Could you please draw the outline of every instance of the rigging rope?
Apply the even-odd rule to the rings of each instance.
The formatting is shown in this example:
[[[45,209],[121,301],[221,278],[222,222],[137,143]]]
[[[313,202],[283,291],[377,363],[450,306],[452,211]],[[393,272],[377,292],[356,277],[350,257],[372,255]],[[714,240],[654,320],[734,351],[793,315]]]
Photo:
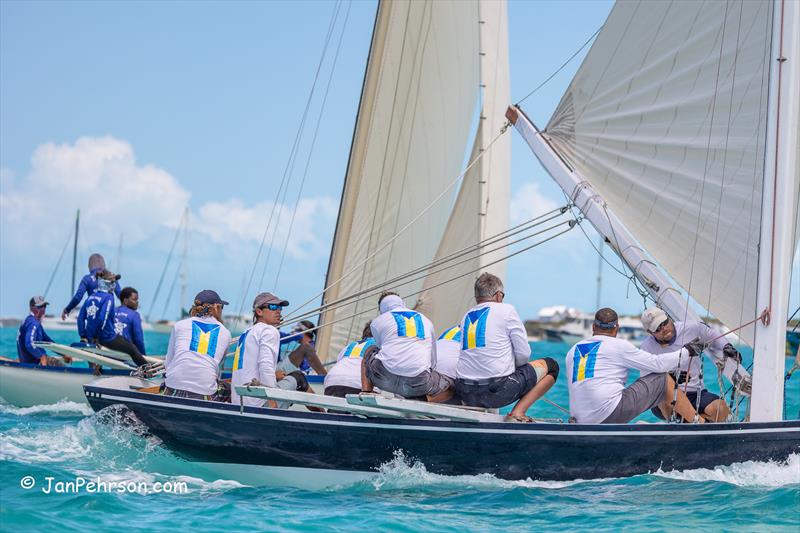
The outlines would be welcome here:
[[[435,198],[419,213],[393,236],[365,258],[343,274],[336,280],[327,285],[323,290],[315,294],[298,307],[297,310],[301,309],[324,294],[331,288],[339,283],[358,269],[391,244],[410,227],[414,224],[449,192],[455,184],[459,182],[468,171],[483,157],[488,153],[494,144],[508,129],[510,123],[506,122],[499,133],[495,136],[482,152],[480,152],[454,180],[442,190],[440,194]]]
[[[446,263],[464,255],[475,252],[486,246],[490,245],[554,219],[566,212],[566,207],[555,209],[517,225],[497,234],[488,237],[482,241],[451,253],[441,258],[379,283],[375,285],[325,304],[312,310],[306,311],[302,315],[313,315],[325,309],[372,291],[376,288],[390,286],[398,281]],[[297,310],[287,316],[286,320],[297,318]],[[558,214],[551,217],[554,213]],[[484,254],[480,253],[477,257]]]
[[[177,229],[169,252],[164,267],[162,271],[147,314],[145,320],[149,322],[157,299],[159,294],[174,251],[179,237],[188,217],[188,206],[184,211]]]
[[[336,303],[326,304],[323,309],[333,309],[353,304],[368,299],[381,293],[387,286],[392,285],[399,287],[418,281],[427,277],[453,268],[481,256],[490,254],[533,237],[540,235],[565,224],[574,223],[573,219],[565,222],[562,222],[525,236],[512,242],[480,253],[475,257],[469,257],[461,261],[448,265],[436,270],[408,279],[408,275],[404,275],[399,277],[403,281],[398,283],[391,283],[385,282],[359,292],[346,298],[353,301],[344,301],[340,300]],[[309,311],[301,315],[289,319],[295,322],[316,315],[321,309]],[[431,287],[418,291],[423,292],[431,289],[434,287]],[[422,271],[426,270],[423,266]],[[475,272],[478,270],[474,270],[470,272]]]
[[[260,258],[274,217],[276,207],[280,200],[284,186],[288,191],[288,183],[295,158],[313,97],[315,92],[316,86],[333,30],[335,21],[341,4],[337,2],[333,12],[316,72],[300,123],[297,130],[275,199],[271,208],[267,224],[264,230],[250,275],[248,279],[238,313],[241,316]],[[262,285],[272,247],[271,246],[262,272],[260,285]],[[273,241],[274,239],[275,228],[273,228]]]
[[[46,300],[46,298],[62,260],[66,250],[69,244],[72,239],[75,230],[73,226],[68,237],[63,246],[56,264],[51,274],[43,294],[43,296]]]

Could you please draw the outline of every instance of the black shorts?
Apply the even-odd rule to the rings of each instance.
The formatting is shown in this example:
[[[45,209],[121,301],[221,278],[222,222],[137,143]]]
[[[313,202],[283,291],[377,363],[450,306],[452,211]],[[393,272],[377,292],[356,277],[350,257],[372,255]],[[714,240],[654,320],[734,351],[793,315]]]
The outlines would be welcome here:
[[[464,405],[487,408],[501,408],[518,400],[532,389],[537,384],[537,376],[536,371],[529,363],[517,368],[514,373],[507,376],[492,379],[487,383],[479,383],[459,378],[456,382],[456,392]]]
[[[704,389],[700,393],[700,406],[699,413],[702,414],[709,405],[720,398],[719,396]],[[693,407],[697,407],[697,392],[690,392],[685,394]],[[665,419],[663,415],[658,407],[654,407],[651,411],[654,415],[663,420]]]
[[[326,396],[338,397],[343,398],[348,394],[360,394],[360,388],[356,388],[340,385],[330,385],[332,386],[325,387],[324,394]]]

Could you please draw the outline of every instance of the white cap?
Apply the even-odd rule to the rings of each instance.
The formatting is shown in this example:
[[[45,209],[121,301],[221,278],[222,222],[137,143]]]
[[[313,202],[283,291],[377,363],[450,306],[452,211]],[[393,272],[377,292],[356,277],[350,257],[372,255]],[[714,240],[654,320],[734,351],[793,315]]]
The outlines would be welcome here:
[[[650,333],[654,333],[659,326],[669,318],[667,314],[661,309],[657,307],[652,307],[645,310],[641,317],[641,321],[644,329]]]

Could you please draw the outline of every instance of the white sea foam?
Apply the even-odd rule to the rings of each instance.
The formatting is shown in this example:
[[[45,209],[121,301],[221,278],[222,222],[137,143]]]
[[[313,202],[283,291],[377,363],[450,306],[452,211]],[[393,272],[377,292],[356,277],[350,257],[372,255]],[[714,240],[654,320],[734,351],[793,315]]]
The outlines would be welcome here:
[[[89,405],[85,403],[79,403],[66,400],[62,400],[54,404],[38,405],[27,407],[18,407],[5,403],[0,403],[0,414],[9,414],[19,416],[26,416],[40,414],[71,414],[75,413],[86,416],[92,415],[93,411]]]
[[[452,476],[430,473],[422,462],[408,459],[402,451],[396,451],[393,459],[381,465],[378,469],[378,475],[370,482],[376,490],[389,489],[404,489],[422,486],[456,486],[462,488],[487,489],[508,489],[523,488],[560,489],[578,484],[606,481],[601,479],[596,480],[542,481],[529,479],[521,480],[508,480],[500,479],[490,474],[464,475]]]
[[[727,483],[738,486],[767,487],[777,487],[800,484],[800,454],[793,454],[784,462],[764,462],[748,461],[727,466],[720,466],[713,469],[699,469],[664,472],[660,470],[653,474],[672,479],[692,481],[713,481]]]

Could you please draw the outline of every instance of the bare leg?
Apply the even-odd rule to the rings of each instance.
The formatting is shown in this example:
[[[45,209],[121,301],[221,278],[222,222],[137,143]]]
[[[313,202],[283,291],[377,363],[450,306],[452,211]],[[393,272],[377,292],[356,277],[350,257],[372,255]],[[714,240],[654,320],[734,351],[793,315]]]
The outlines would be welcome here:
[[[693,421],[698,414],[682,390],[678,389],[677,394],[677,399],[674,410],[686,421]],[[669,420],[672,414],[672,401],[674,396],[675,386],[675,382],[671,375],[666,374],[666,383],[664,396],[662,402],[659,407],[666,420]],[[698,420],[699,423],[704,423],[705,419],[701,417]]]
[[[433,403],[440,403],[445,402],[449,400],[453,397],[454,393],[454,389],[451,387],[434,395],[426,395],[428,402]]]
[[[362,359],[361,368],[361,384],[362,382],[361,391],[364,392],[373,392],[373,385],[367,376],[366,371],[366,359]]]
[[[526,411],[554,385],[555,381],[552,375],[546,375],[529,391],[520,399],[509,414],[510,417],[519,416],[525,416]],[[529,362],[530,366],[547,369],[547,363],[542,359],[539,359]]]
[[[710,403],[705,409],[701,416],[709,422],[725,422],[730,414],[730,410],[724,400],[719,399]]]

